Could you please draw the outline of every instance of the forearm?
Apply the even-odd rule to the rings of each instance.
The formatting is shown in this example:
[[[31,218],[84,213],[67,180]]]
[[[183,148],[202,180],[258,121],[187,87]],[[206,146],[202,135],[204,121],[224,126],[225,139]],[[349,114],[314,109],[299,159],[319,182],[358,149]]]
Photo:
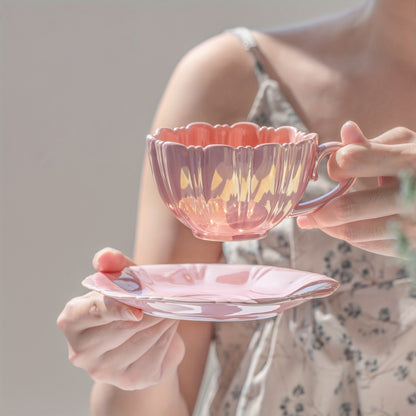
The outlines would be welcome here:
[[[181,394],[177,374],[159,384],[143,390],[127,391],[122,390],[108,384],[96,383],[93,388],[91,396],[91,414],[94,416],[146,416],[150,415],[155,416],[190,416],[190,413]]]

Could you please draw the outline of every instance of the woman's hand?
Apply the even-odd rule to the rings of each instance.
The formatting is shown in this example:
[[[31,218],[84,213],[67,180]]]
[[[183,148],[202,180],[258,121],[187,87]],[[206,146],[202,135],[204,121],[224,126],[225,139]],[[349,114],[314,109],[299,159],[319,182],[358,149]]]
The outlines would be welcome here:
[[[174,374],[184,355],[184,345],[177,331],[178,321],[165,319],[144,315],[141,310],[130,307],[112,299],[91,291],[83,296],[75,298],[69,301],[60,315],[57,322],[67,339],[69,351],[69,359],[74,365],[85,369],[94,380],[115,386],[125,390],[140,390],[159,383]],[[135,264],[120,252],[113,249],[104,249],[96,254],[93,261],[94,267],[97,271],[106,272],[116,272]]]
[[[408,209],[399,198],[400,186],[397,176],[403,170],[407,170],[416,176],[416,133],[412,131],[401,127],[390,130],[371,140],[366,139],[357,125],[348,121],[342,128],[341,133],[342,140],[345,146],[335,153],[328,163],[328,170],[332,179],[339,180],[351,177],[360,178],[354,191],[340,197],[330,202],[314,213],[298,217],[298,226],[306,229],[319,228],[329,235],[346,241],[358,247],[375,253],[392,256],[397,256],[397,250],[394,231],[390,223],[394,222],[400,226],[412,245],[416,246],[416,224],[414,218],[416,207],[413,207],[413,213],[409,213]]]

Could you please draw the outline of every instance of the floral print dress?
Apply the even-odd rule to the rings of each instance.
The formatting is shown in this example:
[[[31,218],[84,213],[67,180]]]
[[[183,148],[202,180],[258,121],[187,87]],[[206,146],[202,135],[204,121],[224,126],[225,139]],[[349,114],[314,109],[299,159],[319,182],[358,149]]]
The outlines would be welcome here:
[[[326,235],[319,230],[303,230],[298,228],[294,219],[288,218],[273,229],[265,239],[224,243],[223,248],[226,263],[262,264],[293,268],[324,274],[340,281],[341,287],[330,297],[308,302],[285,312],[276,318],[256,321],[215,323],[215,348],[218,371],[215,375],[216,385],[209,387],[202,405],[213,416],[395,416],[416,415],[416,299],[412,294],[406,270],[398,260],[369,253]],[[293,125],[302,130],[307,130],[281,91],[277,82],[269,78],[263,68],[259,51],[249,31],[243,27],[234,31],[255,58],[259,90],[247,120],[263,125]],[[305,197],[309,199],[324,193],[334,186],[323,167],[318,182],[309,185]]]

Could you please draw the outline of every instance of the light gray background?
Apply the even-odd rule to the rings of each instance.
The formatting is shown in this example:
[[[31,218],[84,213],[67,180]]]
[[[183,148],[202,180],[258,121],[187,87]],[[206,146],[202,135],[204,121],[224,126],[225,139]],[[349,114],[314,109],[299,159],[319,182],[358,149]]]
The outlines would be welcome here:
[[[265,27],[287,24],[323,15],[348,7],[358,1],[338,0],[275,0],[204,0],[20,1],[3,1],[1,9],[1,138],[1,288],[0,364],[1,368],[0,416],[68,416],[88,414],[89,379],[84,372],[71,366],[67,359],[66,343],[56,324],[56,318],[68,299],[85,292],[80,285],[81,279],[92,271],[91,259],[95,251],[107,245],[119,248],[130,255],[132,251],[140,168],[143,155],[143,143],[159,98],[174,66],[184,53],[203,39],[234,26]]]

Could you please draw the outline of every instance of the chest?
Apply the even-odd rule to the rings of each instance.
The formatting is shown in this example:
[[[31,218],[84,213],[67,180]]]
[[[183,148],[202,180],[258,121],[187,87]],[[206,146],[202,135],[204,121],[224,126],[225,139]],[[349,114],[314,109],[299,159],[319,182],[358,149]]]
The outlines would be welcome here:
[[[339,131],[342,124],[349,119],[358,123],[367,137],[372,138],[391,128],[402,126],[416,130],[416,79],[415,75],[403,71],[395,71],[391,68],[387,67],[379,71],[367,70],[359,71],[352,74],[347,71],[345,73],[324,67],[308,68],[300,65],[295,72],[287,75],[287,88],[294,105],[310,131],[317,131],[323,141],[339,140]]]

